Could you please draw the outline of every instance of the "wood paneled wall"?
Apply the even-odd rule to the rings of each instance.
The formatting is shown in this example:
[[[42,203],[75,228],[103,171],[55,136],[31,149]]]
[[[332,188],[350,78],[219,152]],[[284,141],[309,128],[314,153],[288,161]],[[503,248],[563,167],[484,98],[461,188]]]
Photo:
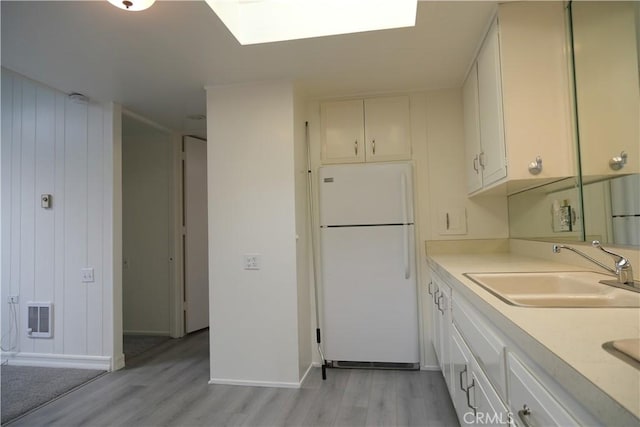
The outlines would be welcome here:
[[[11,323],[7,300],[9,295],[18,295],[18,352],[50,355],[113,356],[113,218],[111,210],[113,205],[113,106],[94,102],[81,102],[70,99],[67,95],[2,69],[2,143],[1,147],[2,281],[2,334],[6,335]],[[25,330],[27,301],[51,301],[53,305],[53,337],[49,339],[29,338]],[[82,267],[94,267],[95,283],[81,283]],[[52,205],[50,209],[40,207],[41,194],[52,194]],[[5,349],[11,345],[7,335],[2,344]]]

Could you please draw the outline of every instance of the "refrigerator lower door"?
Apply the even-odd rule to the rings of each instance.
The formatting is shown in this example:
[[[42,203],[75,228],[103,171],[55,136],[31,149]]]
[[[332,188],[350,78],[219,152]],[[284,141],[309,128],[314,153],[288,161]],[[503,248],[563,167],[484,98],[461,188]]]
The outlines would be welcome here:
[[[415,272],[414,230],[412,225],[399,226],[346,227],[322,228],[323,296],[323,338],[326,359],[332,361],[403,363],[419,363],[417,295]]]
[[[616,217],[612,218],[613,232],[613,244],[627,245],[640,246],[640,216],[624,216],[622,217]]]

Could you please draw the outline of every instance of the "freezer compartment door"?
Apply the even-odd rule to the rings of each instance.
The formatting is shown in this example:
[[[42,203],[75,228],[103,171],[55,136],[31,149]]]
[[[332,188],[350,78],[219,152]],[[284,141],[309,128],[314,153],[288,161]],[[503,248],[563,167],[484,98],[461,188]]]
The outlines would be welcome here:
[[[412,169],[410,163],[386,163],[382,164],[348,165],[338,165],[319,168],[320,220],[321,226],[340,225],[385,224],[392,224],[413,223],[413,200]]]
[[[323,338],[326,359],[332,361],[419,363],[417,297],[415,273],[414,226],[373,226],[369,227],[352,227],[326,228],[322,230],[323,300]]]

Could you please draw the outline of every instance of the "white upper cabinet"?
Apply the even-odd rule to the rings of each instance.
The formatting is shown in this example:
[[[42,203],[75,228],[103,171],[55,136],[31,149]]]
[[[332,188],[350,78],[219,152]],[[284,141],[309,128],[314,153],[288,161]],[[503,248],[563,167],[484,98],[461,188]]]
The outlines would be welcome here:
[[[575,175],[574,137],[571,109],[571,94],[565,8],[561,2],[517,2],[500,4],[497,17],[491,26],[463,88],[466,149],[465,159],[469,193],[477,193],[490,188],[506,188],[507,193],[561,178]],[[531,168],[539,157],[542,168]]]
[[[367,140],[366,161],[375,161],[406,160],[411,159],[409,97],[405,96],[393,97],[364,99],[365,121],[365,136]]]
[[[640,8],[636,2],[628,1],[610,2],[573,2],[572,11],[574,44],[581,47],[575,50],[576,101],[579,120],[579,134],[582,174],[587,180],[608,175],[640,173],[640,97],[638,49],[640,26]],[[609,163],[612,158],[620,156],[623,151],[626,155],[626,162],[621,169],[612,168]]]
[[[321,158],[323,163],[350,163],[401,160],[410,160],[411,154],[409,96],[399,96],[397,97],[373,98],[362,100],[356,100],[329,102],[321,104],[321,135],[322,141]]]
[[[500,48],[497,21],[491,27],[477,58],[478,94],[478,106],[481,150],[478,155],[478,160],[482,173],[483,187],[491,184],[507,176],[502,100],[502,88],[500,64]]]
[[[365,162],[364,112],[362,100],[352,100],[327,103],[321,104],[322,142],[322,163],[342,163]]]
[[[463,108],[464,120],[465,142],[465,165],[467,172],[467,189],[470,194],[482,188],[483,184],[482,176],[482,172],[480,168],[479,157],[482,150],[480,143],[480,130],[479,123],[478,86],[477,65],[475,62],[463,86]]]

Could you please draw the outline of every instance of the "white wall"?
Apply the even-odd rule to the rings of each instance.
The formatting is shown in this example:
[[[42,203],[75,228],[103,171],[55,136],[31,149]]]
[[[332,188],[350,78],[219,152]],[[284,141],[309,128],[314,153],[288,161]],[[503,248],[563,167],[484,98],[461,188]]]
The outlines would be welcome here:
[[[294,154],[294,95],[292,84],[275,82],[207,88],[209,239],[211,348],[210,352],[211,382],[289,386],[299,386],[298,317],[296,235],[296,192]],[[243,254],[260,253],[261,270],[243,270]]]
[[[11,363],[109,368],[118,364],[122,351],[117,339],[117,320],[113,317],[119,277],[113,263],[118,251],[114,239],[119,231],[113,217],[116,204],[118,148],[114,133],[117,129],[118,106],[71,101],[66,95],[3,69],[2,74],[2,143],[1,147],[2,205],[2,332],[4,336],[10,325],[7,296],[18,295],[18,342]],[[27,337],[24,324],[27,301],[49,301],[53,303],[53,337],[49,339],[35,339]],[[81,283],[80,269],[84,267],[94,267],[95,283]],[[40,194],[52,194],[52,209],[40,208]],[[9,347],[6,338],[2,347]]]
[[[169,260],[173,252],[170,247],[170,236],[173,231],[171,217],[173,200],[170,195],[173,177],[172,170],[172,139],[171,134],[125,115],[122,126],[123,230],[123,327],[125,333],[169,335],[170,327],[170,298],[171,284]]]

